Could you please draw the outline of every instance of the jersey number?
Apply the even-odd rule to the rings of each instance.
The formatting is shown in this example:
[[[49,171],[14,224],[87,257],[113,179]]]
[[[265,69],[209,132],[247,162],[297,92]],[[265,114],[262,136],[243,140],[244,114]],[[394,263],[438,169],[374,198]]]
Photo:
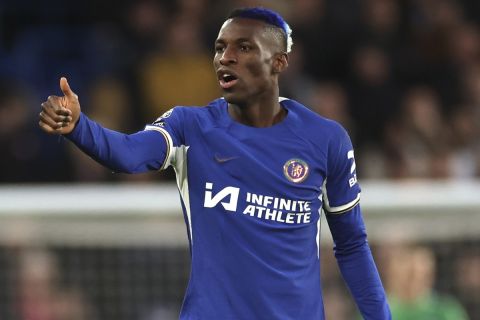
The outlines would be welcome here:
[[[348,159],[352,159],[352,164],[350,169],[350,173],[353,174],[353,177],[349,179],[349,183],[350,187],[353,187],[357,182],[357,177],[355,172],[356,168],[356,165],[354,157],[354,152],[355,151],[351,150],[347,153],[347,157]]]

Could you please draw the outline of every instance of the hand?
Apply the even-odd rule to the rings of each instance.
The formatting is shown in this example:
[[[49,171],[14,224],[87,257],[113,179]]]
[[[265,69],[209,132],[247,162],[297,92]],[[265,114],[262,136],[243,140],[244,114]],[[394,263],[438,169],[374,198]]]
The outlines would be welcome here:
[[[60,80],[60,87],[64,95],[63,97],[55,96],[49,96],[47,100],[41,104],[42,110],[39,115],[39,125],[42,130],[50,134],[68,134],[73,130],[79,118],[81,109],[80,108],[78,97],[70,88],[66,78],[62,77]]]

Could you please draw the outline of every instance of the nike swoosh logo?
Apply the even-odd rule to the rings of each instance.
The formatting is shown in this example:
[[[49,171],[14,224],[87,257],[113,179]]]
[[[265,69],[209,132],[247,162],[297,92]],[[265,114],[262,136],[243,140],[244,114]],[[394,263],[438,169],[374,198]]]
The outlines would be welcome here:
[[[215,153],[214,158],[218,163],[224,163],[238,158],[237,156],[227,157],[223,157],[217,154],[216,155]]]

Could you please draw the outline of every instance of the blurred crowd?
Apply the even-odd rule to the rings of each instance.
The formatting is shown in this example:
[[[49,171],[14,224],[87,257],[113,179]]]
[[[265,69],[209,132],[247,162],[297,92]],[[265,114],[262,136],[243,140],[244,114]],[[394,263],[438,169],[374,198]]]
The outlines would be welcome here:
[[[383,283],[387,293],[393,320],[462,320],[477,319],[480,315],[480,308],[478,301],[480,294],[480,276],[477,271],[480,256],[478,250],[468,250],[468,243],[441,243],[434,244],[406,241],[387,241],[372,247]],[[330,248],[321,248],[326,250],[322,252],[322,279],[326,318],[338,320],[361,319],[354,307],[346,288],[341,282],[341,278],[334,258]]]
[[[189,273],[189,253],[187,249],[149,248],[138,247],[130,248],[49,247],[38,245],[25,247],[18,244],[0,247],[0,283],[4,290],[0,291],[0,318],[7,320],[161,320],[178,319],[178,314]],[[480,307],[478,303],[480,295],[480,254],[477,242],[421,243],[385,241],[372,247],[383,282],[387,292],[393,320],[472,320],[480,318]],[[361,320],[360,316],[340,274],[330,245],[323,245],[320,250],[322,262],[321,275],[326,318],[336,320]]]
[[[202,105],[219,96],[218,85],[212,68],[213,42],[226,15],[235,7],[262,5],[278,10],[292,26],[294,43],[289,69],[281,78],[281,95],[299,100],[323,116],[339,121],[347,128],[354,142],[360,177],[394,179],[425,178],[475,179],[480,176],[480,94],[480,2],[476,0],[278,0],[274,1],[226,0],[161,0],[116,1],[110,0],[60,1],[9,0],[0,2],[0,147],[1,151],[0,182],[83,182],[172,179],[173,173],[139,175],[134,177],[111,173],[80,153],[61,137],[46,135],[38,130],[37,119],[41,103],[51,94],[60,95],[59,77],[66,76],[79,97],[84,113],[107,127],[126,132],[137,132],[174,105]]]

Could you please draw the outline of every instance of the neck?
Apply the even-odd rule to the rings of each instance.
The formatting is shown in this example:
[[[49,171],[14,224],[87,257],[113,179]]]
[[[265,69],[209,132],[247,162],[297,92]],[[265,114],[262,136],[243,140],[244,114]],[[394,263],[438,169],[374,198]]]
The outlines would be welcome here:
[[[287,116],[287,111],[280,105],[278,92],[272,99],[271,95],[268,99],[259,99],[256,101],[250,103],[238,104],[228,103],[228,111],[233,120],[245,125],[260,128],[272,126],[282,121]]]

